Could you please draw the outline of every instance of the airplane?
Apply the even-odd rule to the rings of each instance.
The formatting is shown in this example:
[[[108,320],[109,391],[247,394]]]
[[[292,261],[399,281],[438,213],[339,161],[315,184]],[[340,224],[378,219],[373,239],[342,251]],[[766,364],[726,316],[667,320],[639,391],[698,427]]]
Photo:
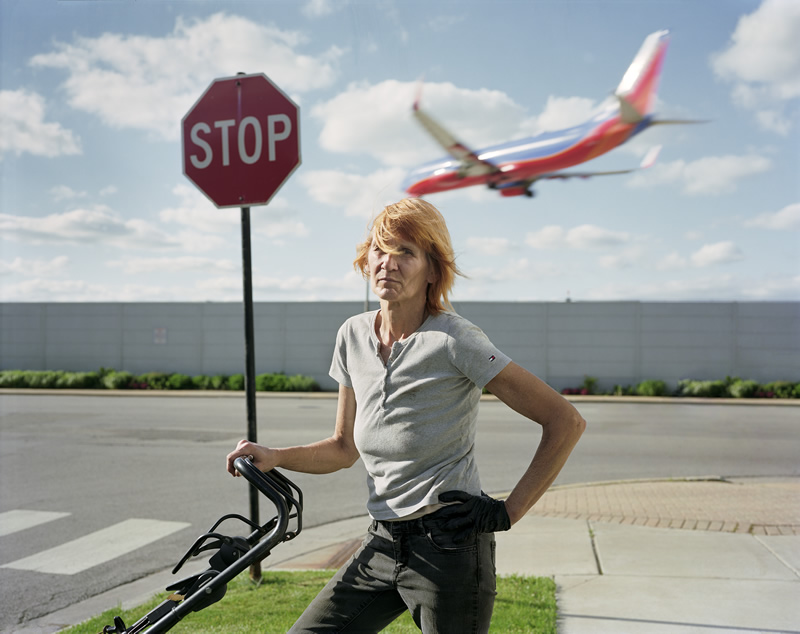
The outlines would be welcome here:
[[[607,171],[561,171],[607,153],[653,125],[695,123],[701,121],[655,119],[651,111],[655,101],[656,89],[669,39],[669,31],[663,30],[648,35],[614,93],[601,104],[592,118],[579,125],[473,151],[421,109],[419,93],[413,105],[413,115],[422,126],[444,149],[450,156],[424,164],[411,171],[402,186],[408,194],[415,197],[477,185],[484,185],[506,197],[525,195],[531,198],[534,194],[532,186],[536,181],[546,179],[565,179],[628,173],[652,166],[661,147],[651,148],[638,168]]]

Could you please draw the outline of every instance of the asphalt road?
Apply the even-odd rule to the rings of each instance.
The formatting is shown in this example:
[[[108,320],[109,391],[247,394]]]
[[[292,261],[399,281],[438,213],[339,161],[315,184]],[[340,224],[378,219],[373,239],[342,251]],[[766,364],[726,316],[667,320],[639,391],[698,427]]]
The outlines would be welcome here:
[[[0,536],[0,632],[13,632],[17,625],[130,581],[172,566],[195,539],[225,512],[249,513],[247,488],[243,480],[231,478],[224,470],[224,457],[246,433],[244,397],[0,395],[0,520],[16,511],[42,511],[63,513],[58,519]],[[642,478],[713,476],[795,476],[800,473],[798,407],[738,404],[580,402],[577,406],[588,422],[587,432],[555,484]],[[133,518],[192,524],[131,552],[72,574],[42,572],[14,567],[18,561]],[[508,492],[528,465],[539,438],[538,427],[496,402],[481,403],[477,455],[486,492]],[[258,398],[259,441],[276,446],[306,443],[327,436],[333,427],[335,399]],[[312,526],[363,514],[366,491],[363,468],[359,462],[351,469],[326,476],[288,474],[304,490],[306,526]],[[262,504],[262,521],[272,514],[265,499]]]

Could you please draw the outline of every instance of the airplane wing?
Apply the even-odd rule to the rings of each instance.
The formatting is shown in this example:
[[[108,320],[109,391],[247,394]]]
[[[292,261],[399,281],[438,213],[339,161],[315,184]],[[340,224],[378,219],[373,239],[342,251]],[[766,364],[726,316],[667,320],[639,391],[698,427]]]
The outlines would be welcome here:
[[[536,176],[536,180],[543,179],[556,179],[587,178],[595,176],[616,175],[630,173],[651,167],[655,162],[662,146],[659,145],[652,148],[648,151],[639,167],[619,170],[605,171],[581,172],[557,172],[541,174]]]
[[[661,149],[660,145],[652,148],[648,151],[639,167],[628,169],[608,171],[578,172],[555,172],[538,174],[534,177],[522,180],[504,182],[491,185],[492,188],[497,190],[504,196],[509,196],[526,195],[531,198],[534,194],[531,186],[537,181],[543,179],[554,179],[587,178],[595,176],[625,174],[648,168],[653,165]]]
[[[444,149],[450,155],[461,163],[461,167],[459,171],[462,176],[479,176],[499,171],[497,166],[488,161],[480,159],[475,153],[459,141],[449,132],[419,107],[419,98],[413,105],[413,115],[422,126]]]

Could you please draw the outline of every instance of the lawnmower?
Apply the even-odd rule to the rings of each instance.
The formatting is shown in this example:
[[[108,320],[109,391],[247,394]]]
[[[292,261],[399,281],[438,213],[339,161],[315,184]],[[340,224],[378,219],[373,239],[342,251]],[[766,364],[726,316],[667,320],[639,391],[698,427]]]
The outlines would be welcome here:
[[[303,499],[301,489],[275,469],[265,473],[256,468],[249,457],[239,457],[234,462],[235,469],[273,503],[278,513],[262,526],[238,514],[227,514],[215,522],[207,532],[197,538],[171,572],[175,575],[190,558],[212,551],[216,551],[209,559],[209,568],[169,585],[165,590],[172,593],[162,603],[128,628],[120,616],[114,617],[113,625],[105,626],[100,634],[155,634],[169,630],[189,613],[199,611],[221,600],[226,593],[227,583],[247,568],[265,559],[276,545],[295,538],[302,530]],[[227,536],[217,531],[220,525],[229,520],[238,520],[253,530],[248,536]]]

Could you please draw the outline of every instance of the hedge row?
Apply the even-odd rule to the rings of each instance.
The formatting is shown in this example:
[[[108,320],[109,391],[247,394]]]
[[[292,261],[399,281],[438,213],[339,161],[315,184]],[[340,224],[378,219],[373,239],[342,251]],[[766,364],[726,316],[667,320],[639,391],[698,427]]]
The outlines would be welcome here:
[[[186,374],[154,372],[137,375],[123,371],[102,368],[97,372],[37,371],[22,371],[16,370],[0,371],[0,388],[96,389],[195,390],[222,390],[241,391],[245,389],[244,374],[206,376],[202,375],[191,377]],[[282,373],[273,374],[267,373],[255,377],[256,391],[301,392],[319,391],[320,387],[313,378],[301,375],[288,376]]]
[[[646,380],[634,386],[615,386],[611,392],[605,393],[610,395],[695,397],[744,398],[800,398],[800,383],[785,381],[775,381],[762,384],[753,380],[744,380],[737,377],[727,377],[723,380],[700,380],[688,379],[680,380],[675,389],[671,390],[665,382],[660,380]],[[600,394],[596,390],[597,380],[593,377],[585,377],[583,386],[575,388],[565,388],[561,394]]]
[[[123,371],[102,368],[97,372],[36,371],[22,371],[16,370],[0,371],[0,388],[96,389],[194,390],[219,390],[244,391],[244,374],[206,376],[200,375],[192,377],[177,373],[152,372],[138,375]],[[676,389],[671,390],[665,382],[660,380],[645,380],[633,386],[615,386],[611,392],[597,392],[597,378],[587,376],[580,387],[562,389],[562,394],[592,394],[649,396],[748,398],[800,398],[800,383],[785,381],[776,381],[763,384],[753,380],[744,380],[737,377],[727,377],[723,380],[700,380],[686,379],[678,382]],[[282,373],[266,373],[255,376],[256,391],[293,392],[308,392],[319,391],[320,387],[313,378],[301,375],[288,376]]]

